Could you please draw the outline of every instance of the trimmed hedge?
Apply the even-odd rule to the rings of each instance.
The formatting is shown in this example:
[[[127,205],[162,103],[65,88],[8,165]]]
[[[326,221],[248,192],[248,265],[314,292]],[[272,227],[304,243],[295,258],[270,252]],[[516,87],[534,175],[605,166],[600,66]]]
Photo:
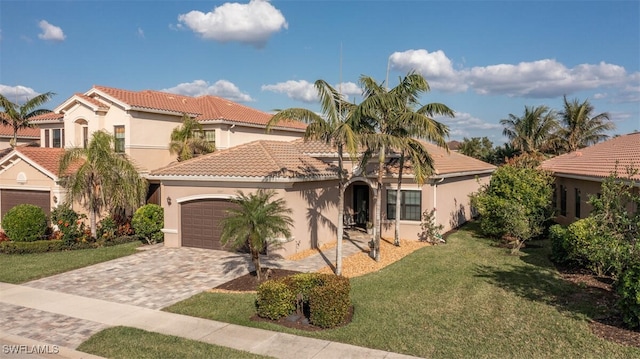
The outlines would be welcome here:
[[[350,298],[350,283],[348,278],[329,274],[309,273],[303,273],[267,281],[258,287],[256,304],[258,316],[276,320],[290,314],[297,309],[300,315],[308,309],[310,323],[323,328],[332,328],[344,323],[352,306]]]
[[[0,242],[0,253],[5,254],[25,254],[38,253],[53,252],[69,250],[87,249],[112,246],[127,243],[138,241],[138,238],[134,236],[121,236],[108,241],[86,242],[65,243],[63,240],[42,240],[30,242],[22,242],[8,241]]]
[[[332,328],[344,323],[349,313],[351,306],[351,301],[349,296],[350,290],[350,282],[346,277],[329,275],[330,277],[325,278],[324,283],[311,289],[309,297],[310,323],[325,328]]]
[[[137,209],[133,216],[131,223],[137,235],[141,238],[146,240],[148,244],[155,244],[163,241],[164,235],[161,231],[164,225],[164,214],[163,209],[161,206],[154,204],[147,204]]]
[[[631,328],[640,328],[640,263],[625,269],[622,273],[617,284],[616,288],[619,295],[619,299],[617,304],[622,313],[623,321]]]
[[[257,292],[256,306],[257,308],[257,314],[261,317],[267,318],[275,320],[288,315],[295,309],[295,295],[287,285],[281,281],[275,280],[269,280],[259,285]]]
[[[6,234],[11,241],[28,242],[36,241],[44,239],[48,228],[47,217],[43,210],[37,206],[29,204],[22,204],[14,207],[9,210],[2,219],[2,226]]]

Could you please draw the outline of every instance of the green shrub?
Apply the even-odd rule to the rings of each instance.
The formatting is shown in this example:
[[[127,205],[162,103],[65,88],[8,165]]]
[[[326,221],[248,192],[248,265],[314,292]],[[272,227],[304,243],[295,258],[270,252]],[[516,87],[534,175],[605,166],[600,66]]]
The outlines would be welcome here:
[[[60,251],[68,248],[62,240],[38,240],[36,241],[28,242],[6,241],[0,243],[0,253],[7,254],[22,254],[39,253]]]
[[[97,230],[98,241],[106,241],[111,240],[117,237],[118,225],[115,220],[112,216],[109,216],[104,218],[98,223]]]
[[[619,277],[616,287],[619,298],[617,304],[623,317],[624,322],[631,328],[640,328],[640,259],[638,259],[636,265],[626,268]]]
[[[337,276],[329,275],[323,278],[323,284],[312,288],[309,295],[310,323],[325,328],[333,328],[345,322],[349,313],[351,307],[350,292],[350,283],[348,278]]]
[[[558,224],[555,224],[549,228],[549,237],[551,244],[551,259],[556,263],[563,264],[567,264],[571,262],[570,255],[572,252],[572,245],[569,238],[568,230],[564,227]]]
[[[43,210],[37,206],[29,204],[22,204],[14,207],[7,212],[2,220],[2,226],[6,234],[12,241],[25,242],[35,241],[44,239],[48,227],[47,222],[47,218]]]
[[[291,290],[287,284],[280,280],[268,280],[258,286],[257,293],[256,306],[258,316],[275,320],[290,314],[295,310],[295,295]]]
[[[154,204],[148,204],[139,208],[135,213],[132,220],[132,225],[135,231],[136,235],[147,241],[148,245],[164,241],[163,240],[163,234],[161,231],[164,225],[164,214],[161,206]]]
[[[552,178],[548,173],[532,168],[526,168],[509,165],[505,165],[497,169],[494,173],[489,184],[482,187],[478,192],[471,195],[471,203],[480,215],[480,223],[483,234],[500,239],[506,238],[517,242],[515,249],[516,251],[525,241],[542,235],[552,214],[551,204],[552,188]]]
[[[79,241],[83,241],[84,237],[85,227],[83,220],[87,216],[83,215],[80,215],[67,205],[61,205],[54,209],[51,214],[51,221],[53,225],[59,231],[59,235],[55,238],[62,240],[65,244],[72,245]]]
[[[425,210],[422,214],[422,218],[421,227],[422,231],[419,235],[419,240],[431,243],[439,244],[443,240],[441,231],[443,230],[444,226],[436,221],[436,208],[429,210]]]

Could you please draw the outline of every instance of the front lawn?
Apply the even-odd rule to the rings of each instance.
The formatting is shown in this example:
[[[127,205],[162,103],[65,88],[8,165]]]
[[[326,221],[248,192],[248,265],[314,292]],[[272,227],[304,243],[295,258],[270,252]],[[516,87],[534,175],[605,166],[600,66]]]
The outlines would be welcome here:
[[[137,241],[119,245],[89,249],[55,252],[27,254],[0,254],[0,282],[4,282],[17,284],[45,277],[94,264],[133,254],[141,243]]]
[[[309,332],[290,329],[264,322],[254,322],[248,319],[255,313],[253,294],[202,293],[165,309],[172,312],[340,342],[423,357],[488,357],[537,358],[544,357],[619,358],[640,357],[640,349],[616,344],[599,338],[590,332],[588,321],[601,315],[605,309],[592,302],[586,302],[580,294],[585,288],[563,281],[548,259],[548,241],[536,242],[519,257],[509,255],[509,250],[493,246],[494,242],[476,235],[476,224],[471,224],[449,237],[446,245],[423,248],[378,272],[352,279],[352,298],[355,308],[354,321],[345,327],[317,332]]]
[[[204,359],[215,358],[270,358],[250,353],[173,336],[155,333],[128,327],[112,327],[104,330],[94,335],[76,349],[83,352],[114,359],[121,358],[126,359],[133,358],[142,359],[147,358],[151,359],[160,358],[200,358]]]

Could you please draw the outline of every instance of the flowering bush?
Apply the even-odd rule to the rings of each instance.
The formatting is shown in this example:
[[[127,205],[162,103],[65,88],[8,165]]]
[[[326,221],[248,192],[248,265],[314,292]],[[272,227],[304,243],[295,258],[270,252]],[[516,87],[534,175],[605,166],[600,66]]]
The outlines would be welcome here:
[[[72,245],[78,242],[85,241],[91,236],[86,237],[84,220],[87,215],[81,215],[76,212],[67,205],[62,205],[54,209],[51,214],[51,219],[54,229],[56,229],[55,234],[55,238],[63,241],[64,245]]]

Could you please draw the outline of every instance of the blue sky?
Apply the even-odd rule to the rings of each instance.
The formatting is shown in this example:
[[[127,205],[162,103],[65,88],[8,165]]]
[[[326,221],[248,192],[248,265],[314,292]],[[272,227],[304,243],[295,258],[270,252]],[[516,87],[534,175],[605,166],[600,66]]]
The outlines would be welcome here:
[[[439,119],[450,127],[452,139],[486,135],[498,145],[504,141],[499,121],[510,114],[521,115],[525,106],[545,105],[560,111],[563,97],[589,99],[597,112],[608,112],[618,128],[610,134],[625,134],[640,129],[640,1],[270,1],[259,0],[235,2],[211,1],[21,1],[0,0],[0,93],[15,101],[51,90],[57,94],[46,107],[53,109],[73,94],[87,92],[94,84],[132,90],[152,89],[191,95],[213,94],[265,111],[290,107],[319,109],[312,83],[321,78],[342,89],[351,101],[360,101],[358,79],[363,74],[384,82],[388,71],[390,87],[398,83],[398,79],[412,69],[424,74],[432,90],[421,98],[421,103],[443,102],[456,111],[455,119]]]

